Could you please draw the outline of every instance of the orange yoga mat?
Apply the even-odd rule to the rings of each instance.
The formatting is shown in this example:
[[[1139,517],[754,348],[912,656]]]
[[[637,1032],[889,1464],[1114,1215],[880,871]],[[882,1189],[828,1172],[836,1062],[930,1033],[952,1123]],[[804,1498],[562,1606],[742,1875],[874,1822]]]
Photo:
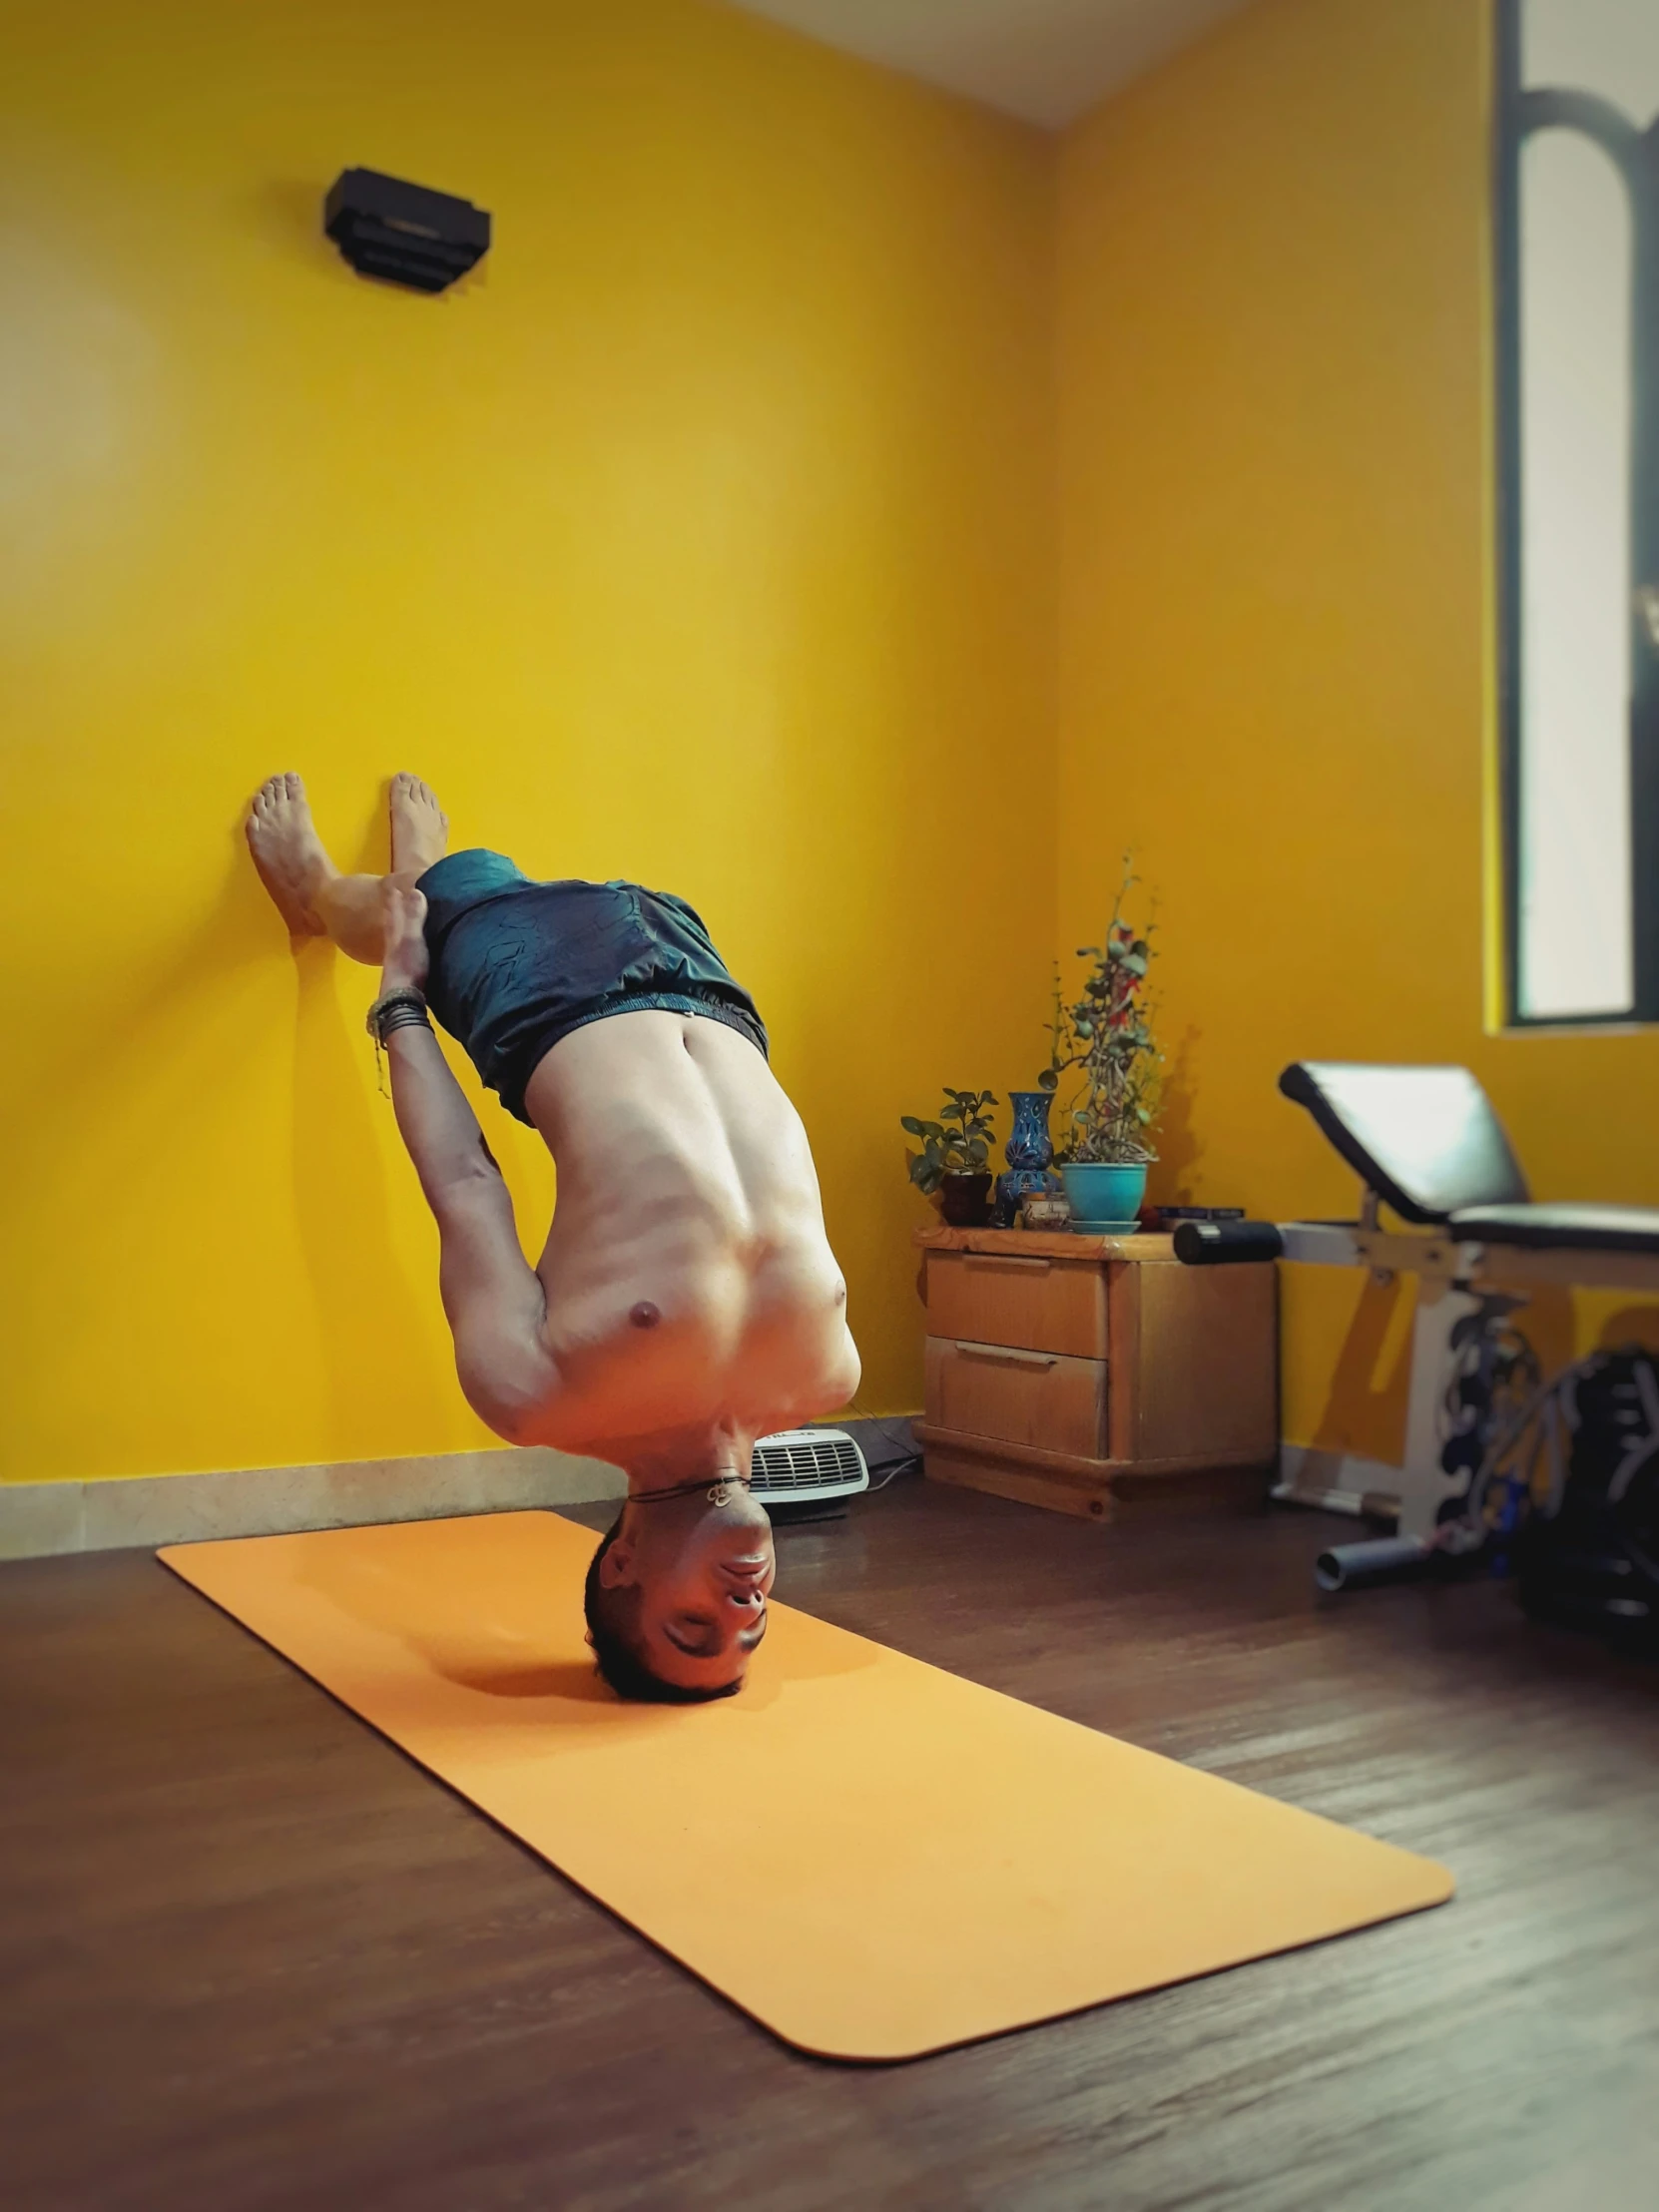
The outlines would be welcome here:
[[[740,1697],[692,1709],[622,1705],[596,1677],[583,1638],[580,1589],[596,1536],[554,1514],[536,1511],[170,1547],[162,1560],[502,1827],[777,2034],[815,2054],[891,2061],[1004,2031],[1327,1937],[1445,1901],[1453,1884],[1434,1863],[998,1694],[780,1604]],[[1128,1646],[1101,1663],[1134,1666]]]

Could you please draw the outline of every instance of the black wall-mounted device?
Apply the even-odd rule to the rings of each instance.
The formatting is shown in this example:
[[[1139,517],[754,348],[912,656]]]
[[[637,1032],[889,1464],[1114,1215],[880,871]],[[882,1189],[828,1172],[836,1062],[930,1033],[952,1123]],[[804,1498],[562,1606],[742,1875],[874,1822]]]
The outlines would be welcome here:
[[[488,250],[491,238],[491,216],[468,201],[360,168],[344,170],[325,198],[324,229],[355,272],[435,294],[472,269]]]

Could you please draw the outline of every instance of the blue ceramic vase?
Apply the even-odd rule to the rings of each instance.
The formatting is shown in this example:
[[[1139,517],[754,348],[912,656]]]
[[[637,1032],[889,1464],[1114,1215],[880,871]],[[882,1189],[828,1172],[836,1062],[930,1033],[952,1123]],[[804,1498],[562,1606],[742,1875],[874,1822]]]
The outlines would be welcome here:
[[[1005,1151],[1008,1168],[997,1180],[995,1223],[1004,1227],[1016,1226],[1021,1199],[1030,1194],[1045,1194],[1058,1187],[1051,1168],[1053,1148],[1048,1125],[1053,1093],[1043,1090],[1010,1092],[1013,1120]]]

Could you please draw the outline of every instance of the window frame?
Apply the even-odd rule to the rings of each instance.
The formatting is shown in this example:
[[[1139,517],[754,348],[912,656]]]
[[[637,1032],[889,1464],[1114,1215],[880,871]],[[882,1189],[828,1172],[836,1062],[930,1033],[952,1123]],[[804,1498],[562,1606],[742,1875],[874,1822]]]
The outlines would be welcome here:
[[[1493,213],[1498,592],[1498,755],[1501,851],[1502,991],[1504,1026],[1512,1030],[1603,1029],[1659,1023],[1659,640],[1646,637],[1638,599],[1659,584],[1659,123],[1637,133],[1609,102],[1571,90],[1527,90],[1521,83],[1521,0],[1495,0],[1494,19]],[[1651,171],[1645,192],[1631,191],[1634,256],[1632,318],[1632,577],[1636,595],[1628,612],[1631,658],[1630,749],[1632,1005],[1626,1010],[1532,1014],[1520,1007],[1522,645],[1520,188],[1522,148],[1533,131],[1556,125],[1574,129],[1603,146],[1618,167],[1646,159]]]

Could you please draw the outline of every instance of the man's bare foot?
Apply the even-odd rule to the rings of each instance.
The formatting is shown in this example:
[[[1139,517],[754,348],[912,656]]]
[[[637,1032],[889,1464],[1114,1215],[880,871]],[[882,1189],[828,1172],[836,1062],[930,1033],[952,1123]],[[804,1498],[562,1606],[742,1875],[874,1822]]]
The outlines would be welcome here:
[[[258,873],[294,937],[326,933],[311,904],[319,885],[337,873],[315,831],[301,779],[292,773],[272,776],[254,797],[245,830]]]
[[[392,778],[389,791],[390,862],[392,872],[421,872],[443,856],[447,849],[448,823],[433,792],[420,778],[403,772]]]

